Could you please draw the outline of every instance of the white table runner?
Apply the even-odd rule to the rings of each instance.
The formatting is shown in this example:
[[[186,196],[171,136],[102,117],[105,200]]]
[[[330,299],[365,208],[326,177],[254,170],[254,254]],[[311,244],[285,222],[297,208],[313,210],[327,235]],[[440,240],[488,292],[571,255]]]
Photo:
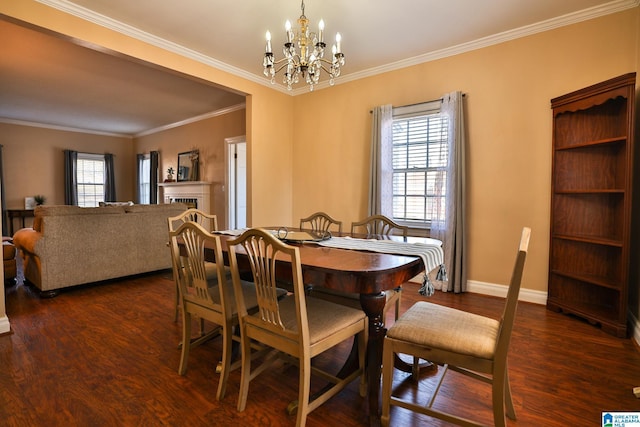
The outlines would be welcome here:
[[[332,237],[331,239],[314,243],[322,246],[343,249],[363,250],[368,251],[391,254],[415,256],[419,256],[422,260],[425,267],[425,272],[420,294],[429,296],[433,294],[434,289],[428,275],[433,269],[440,268],[438,276],[444,279],[446,273],[444,269],[444,254],[441,241],[436,239],[425,238],[425,242],[417,242],[413,243],[390,240],[362,239],[347,237]]]

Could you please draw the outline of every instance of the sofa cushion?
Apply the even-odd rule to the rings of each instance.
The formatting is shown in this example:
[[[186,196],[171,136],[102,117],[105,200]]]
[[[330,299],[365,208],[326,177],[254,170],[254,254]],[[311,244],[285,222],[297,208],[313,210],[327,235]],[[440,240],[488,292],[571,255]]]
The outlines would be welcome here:
[[[175,212],[177,208],[183,211],[187,209],[187,205],[180,203],[172,203],[170,204],[160,204],[154,205],[140,204],[136,204],[129,206],[125,206],[124,209],[127,213],[138,213],[155,212],[155,213],[164,211],[169,212]],[[173,214],[169,215],[173,217]]]
[[[130,206],[134,204],[132,201],[128,201],[126,202],[99,202],[99,207],[112,206]]]
[[[34,214],[33,229],[42,233],[42,218],[54,216],[87,215],[120,214],[125,213],[124,207],[120,206],[92,207],[83,207],[67,205],[43,205],[35,207]]]

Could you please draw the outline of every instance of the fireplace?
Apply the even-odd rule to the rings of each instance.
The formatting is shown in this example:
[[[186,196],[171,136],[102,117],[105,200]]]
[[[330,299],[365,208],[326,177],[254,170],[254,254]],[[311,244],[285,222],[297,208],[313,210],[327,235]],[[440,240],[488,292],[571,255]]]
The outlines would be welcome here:
[[[164,203],[183,203],[192,208],[196,208],[207,213],[212,213],[211,198],[211,183],[200,181],[183,181],[179,182],[160,183],[158,184],[162,191],[162,199]]]

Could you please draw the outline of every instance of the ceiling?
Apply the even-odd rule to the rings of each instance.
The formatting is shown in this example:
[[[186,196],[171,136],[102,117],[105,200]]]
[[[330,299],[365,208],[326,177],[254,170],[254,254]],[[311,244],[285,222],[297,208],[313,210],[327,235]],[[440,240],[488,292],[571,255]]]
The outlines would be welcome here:
[[[76,44],[71,40],[35,30],[0,19],[0,40],[4,41],[0,61],[0,121],[24,122],[132,136],[139,135],[242,105],[244,98],[242,94],[119,55]],[[325,23],[325,38],[328,44],[333,42],[335,32],[341,32],[346,63],[336,83],[418,63],[636,6],[640,0],[449,0],[445,1],[423,0],[305,0],[305,14],[314,30],[321,17]],[[284,23],[288,18],[294,25],[301,12],[300,2],[291,0],[246,0],[233,2],[222,0],[72,0],[37,0],[45,4],[230,72],[260,83],[269,84],[262,73],[265,31],[271,30],[273,46],[280,46],[284,40]],[[277,60],[282,57],[279,49],[274,47]],[[293,96],[307,88],[292,91]],[[286,91],[278,82],[276,89]]]

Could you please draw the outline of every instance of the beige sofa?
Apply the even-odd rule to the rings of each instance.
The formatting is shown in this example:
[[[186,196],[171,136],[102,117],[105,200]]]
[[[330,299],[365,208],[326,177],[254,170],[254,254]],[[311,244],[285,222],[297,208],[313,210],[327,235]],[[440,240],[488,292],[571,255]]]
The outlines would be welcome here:
[[[23,257],[25,279],[40,289],[42,296],[54,296],[62,288],[171,268],[170,252],[167,246],[168,238],[167,218],[178,214],[187,208],[183,203],[174,204],[113,206],[82,208],[75,206],[39,206],[35,208],[33,228],[24,228],[14,233],[13,240]]]

